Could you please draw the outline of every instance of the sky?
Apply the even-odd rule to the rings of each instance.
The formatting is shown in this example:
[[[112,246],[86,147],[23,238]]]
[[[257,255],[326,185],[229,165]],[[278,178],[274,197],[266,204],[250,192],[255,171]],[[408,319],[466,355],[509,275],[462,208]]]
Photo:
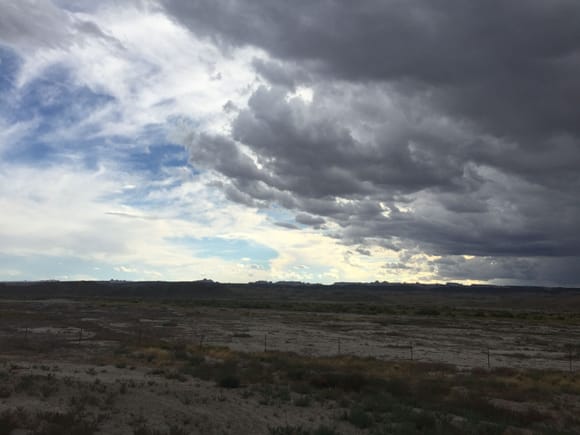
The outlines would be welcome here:
[[[439,282],[580,286],[580,3],[576,0],[321,0],[128,0],[124,1],[0,0],[0,280],[78,279],[268,281],[286,280],[328,283],[344,281]]]

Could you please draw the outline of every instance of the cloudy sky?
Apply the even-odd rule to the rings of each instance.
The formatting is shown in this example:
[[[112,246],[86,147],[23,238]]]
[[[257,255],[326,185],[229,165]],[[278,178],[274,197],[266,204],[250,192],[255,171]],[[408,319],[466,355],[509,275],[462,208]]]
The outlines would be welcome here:
[[[71,279],[191,280],[205,277],[221,281],[292,280],[329,283],[336,281],[478,282],[561,285],[580,285],[580,3],[576,0],[321,0],[178,0],[140,1],[0,0],[0,280]]]

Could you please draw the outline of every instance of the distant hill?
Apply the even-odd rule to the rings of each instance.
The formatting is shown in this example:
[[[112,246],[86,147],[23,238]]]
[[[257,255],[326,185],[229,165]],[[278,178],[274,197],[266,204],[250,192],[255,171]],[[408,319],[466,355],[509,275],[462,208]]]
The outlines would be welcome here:
[[[539,287],[477,285],[465,286],[457,283],[439,284],[415,284],[378,282],[370,283],[340,282],[330,285],[299,283],[301,282],[269,282],[263,281],[245,284],[229,284],[205,280],[186,282],[143,281],[139,282],[125,281],[53,281],[7,282],[0,283],[0,298],[76,298],[80,297],[178,299],[188,298],[199,299],[273,299],[280,300],[303,299],[328,300],[365,300],[382,299],[385,295],[404,294],[458,295],[463,294],[472,296],[483,295],[494,295],[543,294],[554,295],[560,293],[573,293],[580,292],[578,288],[561,288]]]

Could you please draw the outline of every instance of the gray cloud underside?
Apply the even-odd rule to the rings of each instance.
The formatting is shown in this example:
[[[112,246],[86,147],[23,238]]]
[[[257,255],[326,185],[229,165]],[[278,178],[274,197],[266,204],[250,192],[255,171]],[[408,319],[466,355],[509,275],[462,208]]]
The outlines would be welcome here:
[[[0,0],[0,42],[7,45],[23,50],[31,50],[57,48],[64,48],[74,44],[83,43],[84,38],[89,37],[100,39],[121,49],[123,48],[119,41],[104,33],[95,22],[79,19],[65,9],[61,9],[50,1],[44,1],[22,0],[15,2],[8,0]],[[81,8],[80,4],[75,8]],[[68,6],[75,6],[73,3]]]
[[[247,45],[263,48],[271,58],[254,60],[254,69],[270,86],[257,88],[247,106],[236,111],[230,134],[219,136],[195,133],[187,141],[193,164],[223,174],[222,188],[230,199],[258,207],[276,203],[296,212],[298,223],[319,227],[329,220],[340,226],[332,235],[351,245],[380,245],[396,249],[420,249],[430,254],[448,256],[452,261],[431,264],[440,277],[478,277],[485,279],[532,279],[558,282],[558,270],[562,281],[580,283],[580,273],[568,266],[580,256],[580,173],[580,3],[574,0],[482,1],[437,0],[290,2],[265,0],[245,1],[206,0],[190,1],[169,0],[164,7],[193,32],[215,41],[226,50]],[[286,94],[304,84],[315,92],[311,105]],[[478,263],[457,261],[459,255],[477,255]]]

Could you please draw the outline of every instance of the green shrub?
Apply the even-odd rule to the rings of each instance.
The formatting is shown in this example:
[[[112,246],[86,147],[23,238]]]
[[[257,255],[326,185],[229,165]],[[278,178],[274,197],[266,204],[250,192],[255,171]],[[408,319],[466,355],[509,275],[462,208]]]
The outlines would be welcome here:
[[[336,429],[323,425],[321,425],[316,429],[311,432],[311,435],[339,435],[339,432],[336,431]]]
[[[346,373],[331,372],[327,373],[320,373],[311,377],[310,382],[311,385],[317,388],[333,388],[345,391],[352,391],[357,392],[363,389],[368,383],[368,379],[364,376],[358,373]]]
[[[409,382],[398,378],[392,378],[383,382],[381,386],[389,393],[396,397],[402,397],[410,395],[411,389]]]
[[[373,420],[371,415],[366,412],[361,408],[357,406],[352,408],[346,417],[347,421],[351,423],[354,426],[358,428],[363,429],[369,428],[373,424]]]
[[[0,398],[7,398],[11,396],[13,391],[9,386],[0,386]]]
[[[15,415],[8,411],[4,411],[0,416],[0,435],[10,435],[14,429],[18,429],[18,421]]]
[[[287,375],[288,379],[295,381],[299,381],[303,380],[306,376],[307,372],[306,371],[303,367],[293,367],[289,369],[288,368]]]
[[[270,427],[269,430],[270,435],[309,435],[309,432],[300,426],[293,426],[285,425],[287,426]]]
[[[223,388],[239,388],[241,384],[240,378],[238,376],[232,375],[226,375],[222,377],[218,380],[218,385]]]
[[[286,426],[271,427],[269,430],[270,435],[339,435],[339,433],[333,428],[323,425],[311,430],[302,428],[301,426],[293,426],[286,425]]]
[[[94,419],[84,416],[83,413],[72,410],[66,413],[52,412],[39,413],[38,417],[40,421],[39,427],[34,431],[34,435],[92,435],[98,430],[98,424]]]
[[[310,406],[311,402],[311,400],[310,396],[304,395],[294,400],[294,405],[300,407],[306,407]]]
[[[174,345],[172,350],[174,358],[180,360],[184,360],[188,359],[189,354],[188,354],[186,345],[183,343],[179,343]],[[163,325],[166,326],[173,326],[171,325]]]

